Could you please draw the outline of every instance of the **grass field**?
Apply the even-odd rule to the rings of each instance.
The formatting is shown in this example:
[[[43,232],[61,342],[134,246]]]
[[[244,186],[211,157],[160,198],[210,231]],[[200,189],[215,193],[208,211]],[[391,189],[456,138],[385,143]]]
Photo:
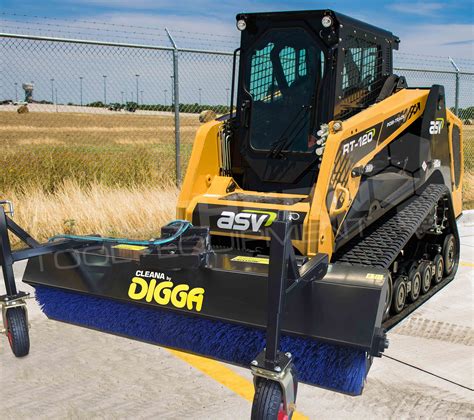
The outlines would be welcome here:
[[[62,233],[116,235],[147,239],[159,235],[159,227],[174,217],[174,208],[178,192],[174,184],[174,121],[172,116],[121,114],[100,115],[72,113],[32,113],[20,115],[12,112],[0,112],[0,200],[7,198],[13,200],[17,209],[16,220],[37,238],[43,240],[55,234]],[[466,126],[464,133],[465,174],[464,199],[466,208],[474,208],[474,127]],[[181,131],[183,167],[190,152],[196,131],[199,125],[198,116],[182,116],[181,121]]]
[[[152,185],[159,186],[174,183],[175,152],[174,139],[174,116],[149,116],[125,114],[98,115],[73,113],[32,113],[20,115],[16,113],[0,112],[0,142],[2,150],[0,157],[0,192],[21,186],[37,186],[48,192],[54,192],[64,179],[75,180],[79,185],[86,186],[92,182],[121,187],[140,185]],[[199,124],[197,116],[181,117],[181,152],[185,161],[190,152],[195,133]]]
[[[8,197],[16,204],[15,221],[43,241],[52,236],[60,233],[75,234],[98,234],[122,237],[148,239],[160,237],[160,227],[172,220],[175,216],[175,207],[178,194],[176,187],[154,187],[150,186],[122,187],[112,187],[96,183],[90,184],[88,188],[84,188],[74,181],[65,181],[52,193],[45,192],[38,187],[31,187],[18,191],[11,192]]]

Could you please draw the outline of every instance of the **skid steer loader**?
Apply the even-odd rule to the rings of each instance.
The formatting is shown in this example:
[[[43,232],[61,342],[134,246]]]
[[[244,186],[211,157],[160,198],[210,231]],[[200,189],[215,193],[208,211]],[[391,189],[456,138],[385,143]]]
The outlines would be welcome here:
[[[13,350],[18,357],[28,353],[29,346],[24,293],[16,291],[11,263],[29,258],[24,281],[36,287],[36,297],[46,314],[51,318],[127,336],[251,367],[256,387],[252,419],[290,419],[295,407],[298,380],[348,394],[361,394],[373,357],[380,357],[387,346],[386,332],[454,278],[460,254],[456,219],[462,212],[462,122],[446,108],[446,97],[443,86],[409,87],[405,78],[392,73],[393,50],[398,49],[399,39],[389,32],[329,10],[239,14],[236,25],[241,32],[241,47],[235,52],[232,85],[232,113],[202,125],[198,130],[177,206],[177,220],[162,228],[160,240],[140,241],[92,236],[61,235],[41,245],[13,221],[7,205],[0,211],[1,261],[8,294],[2,298],[4,322]],[[28,249],[11,252],[8,230],[28,244]]]

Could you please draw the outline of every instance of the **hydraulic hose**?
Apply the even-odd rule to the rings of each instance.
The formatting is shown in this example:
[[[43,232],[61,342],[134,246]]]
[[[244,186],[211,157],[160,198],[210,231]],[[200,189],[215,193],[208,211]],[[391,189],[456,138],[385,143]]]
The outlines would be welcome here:
[[[78,241],[108,243],[117,243],[129,245],[142,246],[151,246],[164,245],[173,241],[180,237],[184,232],[192,226],[192,224],[185,220],[174,220],[165,226],[173,226],[178,224],[180,225],[178,229],[174,234],[167,238],[162,238],[150,241],[146,241],[132,240],[125,238],[100,237],[98,236],[84,236],[63,234],[54,236],[48,240],[51,242],[57,240],[65,239]]]

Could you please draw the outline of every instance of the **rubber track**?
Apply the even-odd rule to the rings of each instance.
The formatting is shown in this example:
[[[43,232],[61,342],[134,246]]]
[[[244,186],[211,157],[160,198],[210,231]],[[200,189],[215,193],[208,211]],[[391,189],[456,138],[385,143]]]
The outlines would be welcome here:
[[[445,185],[431,184],[419,195],[415,195],[400,205],[395,214],[391,211],[368,228],[364,237],[357,237],[348,242],[343,248],[334,254],[333,262],[375,267],[388,269],[425,219],[433,207],[448,191]]]

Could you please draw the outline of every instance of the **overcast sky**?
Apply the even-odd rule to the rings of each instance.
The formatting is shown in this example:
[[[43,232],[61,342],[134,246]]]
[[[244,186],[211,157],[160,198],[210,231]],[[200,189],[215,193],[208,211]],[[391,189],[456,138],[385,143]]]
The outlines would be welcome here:
[[[58,19],[70,19],[94,21],[161,28],[165,26],[177,30],[217,34],[237,37],[234,23],[236,12],[255,11],[273,11],[307,9],[330,8],[392,31],[402,39],[400,48],[402,52],[443,56],[474,58],[473,46],[473,0],[441,1],[402,1],[368,0],[361,2],[348,1],[266,0],[93,0],[2,0],[4,13],[13,12],[19,14],[46,16]],[[12,16],[4,15],[2,21],[14,19]],[[210,40],[203,39],[203,43]]]

